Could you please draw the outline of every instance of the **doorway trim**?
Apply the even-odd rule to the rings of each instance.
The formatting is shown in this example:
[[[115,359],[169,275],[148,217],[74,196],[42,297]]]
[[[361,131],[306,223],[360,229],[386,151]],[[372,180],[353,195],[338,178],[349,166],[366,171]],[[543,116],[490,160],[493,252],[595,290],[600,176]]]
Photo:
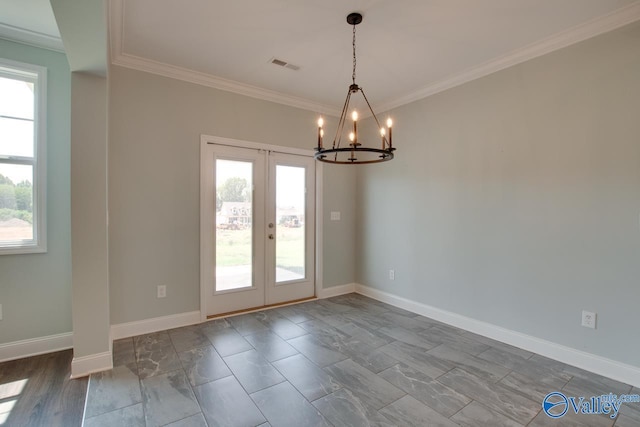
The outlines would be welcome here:
[[[205,275],[203,258],[205,241],[202,237],[202,231],[205,227],[205,207],[202,202],[205,196],[205,189],[201,182],[207,159],[205,153],[206,147],[210,144],[269,151],[313,157],[315,151],[304,149],[260,143],[202,134],[200,140],[200,169],[199,173],[200,181],[200,230],[199,234],[200,242],[200,255],[199,259],[200,269],[200,316],[201,322],[207,321],[207,309],[206,304],[207,298],[207,287],[204,279]],[[315,297],[322,297],[322,283],[323,277],[322,273],[323,261],[322,251],[323,219],[322,215],[323,209],[323,194],[322,190],[323,166],[321,162],[316,162],[315,173],[315,280],[314,290]]]

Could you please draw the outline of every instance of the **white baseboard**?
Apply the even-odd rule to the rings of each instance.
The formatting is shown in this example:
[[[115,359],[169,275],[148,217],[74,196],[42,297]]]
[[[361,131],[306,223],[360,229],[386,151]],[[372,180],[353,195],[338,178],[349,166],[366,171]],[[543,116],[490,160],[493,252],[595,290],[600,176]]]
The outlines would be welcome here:
[[[87,376],[93,373],[108,370],[113,368],[112,352],[110,351],[81,357],[73,357],[71,365],[71,378],[74,379]]]
[[[640,388],[640,367],[630,365],[525,334],[488,323],[480,321],[455,313],[393,295],[389,293],[356,283],[355,292],[389,304],[486,337],[533,352],[552,359],[607,377],[635,386]]]
[[[63,350],[69,349],[73,347],[73,332],[59,334],[36,338],[6,343],[0,345],[0,362],[18,359]]]
[[[126,323],[111,325],[111,339],[115,340],[164,330],[196,324],[201,322],[201,316],[200,311],[194,311],[183,313],[159,317]]]
[[[321,289],[319,293],[318,298],[322,298],[322,299],[336,296],[355,292],[356,286],[355,282],[347,284]]]

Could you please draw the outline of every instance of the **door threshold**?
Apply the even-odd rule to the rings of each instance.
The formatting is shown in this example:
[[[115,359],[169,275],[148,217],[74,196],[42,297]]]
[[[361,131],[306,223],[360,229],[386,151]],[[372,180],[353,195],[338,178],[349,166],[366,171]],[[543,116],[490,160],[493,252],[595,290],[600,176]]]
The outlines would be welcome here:
[[[228,312],[217,314],[207,316],[207,320],[216,319],[235,316],[237,315],[255,312],[265,310],[286,306],[293,305],[318,299],[316,296],[309,297],[295,300],[285,302],[272,304],[250,308]]]

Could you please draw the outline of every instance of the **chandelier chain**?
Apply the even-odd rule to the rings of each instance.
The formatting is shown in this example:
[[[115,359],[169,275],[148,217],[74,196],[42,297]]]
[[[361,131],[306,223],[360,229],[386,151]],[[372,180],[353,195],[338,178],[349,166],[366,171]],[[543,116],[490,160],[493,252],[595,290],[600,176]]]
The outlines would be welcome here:
[[[353,39],[352,43],[353,53],[353,67],[352,78],[353,84],[355,84],[356,74],[356,25],[353,25]]]

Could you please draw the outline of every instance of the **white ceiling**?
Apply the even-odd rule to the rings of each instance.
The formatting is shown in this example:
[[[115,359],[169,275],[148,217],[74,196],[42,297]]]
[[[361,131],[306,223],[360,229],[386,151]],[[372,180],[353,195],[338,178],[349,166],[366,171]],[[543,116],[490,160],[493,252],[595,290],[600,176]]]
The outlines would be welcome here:
[[[344,21],[348,12],[357,11],[364,15],[363,23],[357,27],[357,83],[364,87],[375,108],[381,111],[409,102],[640,19],[640,0],[264,0],[110,0],[111,55],[113,63],[322,112],[339,112],[351,80],[351,27]],[[0,23],[59,38],[48,0],[1,0]],[[299,66],[298,72],[269,63],[275,57]]]
[[[0,0],[0,38],[6,38],[59,51],[63,51],[60,35],[49,0]]]

